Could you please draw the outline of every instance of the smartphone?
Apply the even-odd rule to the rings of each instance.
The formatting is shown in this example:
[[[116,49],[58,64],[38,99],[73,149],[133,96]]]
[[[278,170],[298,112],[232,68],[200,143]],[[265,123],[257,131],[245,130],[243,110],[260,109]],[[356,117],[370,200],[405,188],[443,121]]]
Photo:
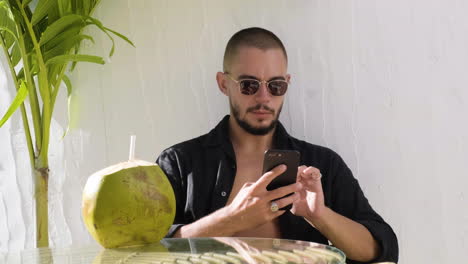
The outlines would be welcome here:
[[[290,150],[281,150],[274,149],[265,151],[264,156],[263,169],[263,173],[270,171],[277,166],[284,163],[287,167],[286,171],[272,180],[272,182],[267,186],[267,190],[272,190],[284,186],[292,184],[296,182],[297,173],[300,160],[300,154],[298,151]],[[289,210],[292,206],[290,205],[285,207],[281,208],[281,210]],[[284,197],[289,195],[289,194]]]

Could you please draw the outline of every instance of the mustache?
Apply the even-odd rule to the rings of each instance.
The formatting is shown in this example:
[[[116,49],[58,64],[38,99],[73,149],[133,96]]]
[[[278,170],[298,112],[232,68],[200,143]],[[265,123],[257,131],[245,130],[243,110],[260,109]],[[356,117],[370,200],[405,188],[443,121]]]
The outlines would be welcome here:
[[[263,109],[263,110],[268,111],[272,113],[276,112],[271,108],[265,105],[261,104],[258,104],[254,106],[247,109],[247,112],[251,112]]]

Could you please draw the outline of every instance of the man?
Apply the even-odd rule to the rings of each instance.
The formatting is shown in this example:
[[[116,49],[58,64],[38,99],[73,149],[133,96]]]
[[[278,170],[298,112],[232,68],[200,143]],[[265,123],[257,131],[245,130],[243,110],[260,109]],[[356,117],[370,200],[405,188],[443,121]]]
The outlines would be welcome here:
[[[398,246],[396,237],[390,226],[371,208],[358,183],[342,159],[332,150],[295,139],[289,135],[278,120],[291,76],[287,72],[287,54],[281,41],[272,32],[259,28],[248,28],[238,32],[228,41],[223,62],[224,72],[218,72],[216,78],[219,90],[229,98],[231,116],[227,116],[208,134],[176,145],[162,152],[157,161],[170,180],[176,196],[177,205],[175,222],[169,231],[168,237],[214,237],[229,236],[272,237],[312,241],[326,244],[330,243],[344,251],[351,263],[375,261],[398,261]],[[263,155],[266,149],[286,149],[300,151],[302,165],[298,169],[297,182],[271,191],[266,191],[266,186],[286,169],[283,164],[262,175]],[[277,210],[291,204],[292,210]]]

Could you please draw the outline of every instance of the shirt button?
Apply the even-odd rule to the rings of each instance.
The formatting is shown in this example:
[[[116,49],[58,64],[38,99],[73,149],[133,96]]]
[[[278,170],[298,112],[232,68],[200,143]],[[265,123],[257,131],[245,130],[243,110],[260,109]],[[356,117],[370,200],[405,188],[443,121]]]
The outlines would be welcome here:
[[[221,194],[224,198],[227,194],[225,191],[222,191]]]

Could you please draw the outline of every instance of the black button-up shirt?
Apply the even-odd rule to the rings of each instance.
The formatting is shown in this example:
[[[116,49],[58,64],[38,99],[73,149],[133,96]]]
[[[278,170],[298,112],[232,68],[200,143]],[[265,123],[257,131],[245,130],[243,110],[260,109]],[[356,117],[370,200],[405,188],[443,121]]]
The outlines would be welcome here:
[[[226,116],[214,129],[207,134],[175,145],[163,151],[156,161],[166,174],[173,187],[176,199],[176,214],[174,222],[166,237],[171,237],[182,225],[194,222],[226,205],[233,185],[236,172],[236,157],[229,136],[229,116]],[[396,236],[390,226],[373,210],[361,189],[358,182],[353,176],[351,171],[338,154],[327,148],[311,144],[291,137],[280,123],[277,124],[272,144],[278,149],[298,150],[301,154],[301,165],[317,167],[321,172],[325,205],[334,211],[365,226],[380,245],[381,255],[373,261],[389,261],[398,262],[398,245]],[[296,216],[288,211],[279,217],[281,238],[310,241],[324,244],[328,244],[328,239],[301,217]],[[359,263],[349,259],[347,263]]]

